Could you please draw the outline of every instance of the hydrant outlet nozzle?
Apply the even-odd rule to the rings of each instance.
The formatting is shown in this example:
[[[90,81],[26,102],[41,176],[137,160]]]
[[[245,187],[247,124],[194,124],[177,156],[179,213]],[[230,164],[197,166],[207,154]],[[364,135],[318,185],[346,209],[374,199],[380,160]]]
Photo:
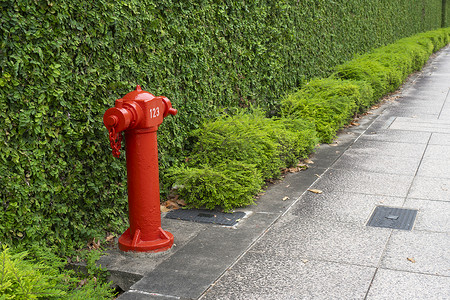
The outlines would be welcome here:
[[[169,114],[174,115],[176,115],[178,111],[176,110],[178,109],[170,108],[169,110]]]
[[[118,122],[118,118],[115,116],[110,116],[104,120],[104,123],[106,127],[114,127]]]

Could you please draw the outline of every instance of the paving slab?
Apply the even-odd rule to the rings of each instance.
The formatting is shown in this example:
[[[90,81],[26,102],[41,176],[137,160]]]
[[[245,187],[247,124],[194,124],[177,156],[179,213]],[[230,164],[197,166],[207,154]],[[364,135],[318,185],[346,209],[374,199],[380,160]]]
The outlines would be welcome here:
[[[435,276],[424,274],[398,271],[379,268],[366,299],[371,300],[400,299],[448,299],[450,294],[450,277]]]
[[[403,131],[395,130],[384,129],[376,131],[369,130],[358,139],[361,140],[366,140],[381,141],[403,143],[410,143],[413,141],[417,144],[428,144],[430,137],[435,134],[425,132]],[[450,145],[450,134],[444,138],[448,139],[448,145]],[[437,143],[439,139],[444,139],[438,136],[434,138]],[[394,121],[394,117],[390,120]]]
[[[404,208],[414,208],[419,210],[414,228],[420,231],[445,232],[450,233],[450,202],[416,199],[407,199],[404,204]]]
[[[341,191],[353,193],[361,193],[378,195],[383,196],[406,197],[412,183],[414,176],[410,175],[392,174],[388,174],[371,172],[354,170],[331,170],[331,169],[326,172],[322,178],[313,185],[313,188],[321,190],[326,193],[336,191]]]
[[[365,225],[376,206],[383,205],[395,207],[401,207],[404,202],[404,197],[395,197],[342,192],[334,191],[336,192],[317,194],[310,192],[305,194],[300,202],[292,208],[292,213],[300,218],[309,218],[311,219],[338,222],[353,223],[361,226]]]
[[[429,143],[429,145],[445,145],[450,146],[450,132],[448,133],[432,133]]]
[[[335,222],[322,219],[307,218],[291,214],[283,216],[285,217],[275,224],[272,229],[259,239],[249,251],[265,253],[268,257],[273,256],[277,258],[294,256],[309,259],[321,260],[365,266],[376,267],[380,260],[389,237],[391,233],[391,229],[384,229],[362,226],[358,224]]]
[[[450,233],[446,232],[415,231],[402,231],[398,230],[393,232],[386,248],[386,252],[383,257],[381,265],[382,268],[405,271],[433,275],[450,276],[450,261],[449,257],[450,241]]]
[[[388,154],[384,155],[384,151],[379,152],[375,152],[371,154],[355,153],[353,149],[348,151],[344,154],[332,165],[332,169],[351,170],[359,170],[378,173],[413,175],[416,173],[422,158],[417,155],[417,157],[411,157],[398,155],[398,156]]]
[[[397,117],[393,123],[391,124],[390,129],[414,131],[430,132],[437,133],[446,133],[450,132],[450,121],[448,120],[428,119],[417,118]]]
[[[340,299],[344,297],[348,299],[363,299],[366,293],[375,272],[375,268],[306,259],[295,255],[274,260],[273,257],[262,252],[258,253],[250,252],[240,261],[239,265],[233,266],[219,282],[215,285],[213,290],[206,293],[201,299],[205,300],[214,299],[245,299],[266,300],[279,299]]]
[[[427,177],[450,178],[450,160],[445,158],[436,158],[427,156],[423,158],[420,164],[417,175],[421,177]],[[441,155],[444,157],[447,155]]]
[[[365,140],[357,140],[346,152],[346,154],[355,154],[387,156],[408,157],[417,158],[421,158],[425,150],[426,146],[425,144],[412,143],[405,143],[377,141]]]
[[[430,177],[416,176],[413,183],[408,195],[409,198],[425,199],[432,200],[450,201],[450,180],[447,178]]]
[[[446,145],[428,145],[427,149],[424,155],[424,159],[437,159],[446,160],[450,159],[450,146]]]

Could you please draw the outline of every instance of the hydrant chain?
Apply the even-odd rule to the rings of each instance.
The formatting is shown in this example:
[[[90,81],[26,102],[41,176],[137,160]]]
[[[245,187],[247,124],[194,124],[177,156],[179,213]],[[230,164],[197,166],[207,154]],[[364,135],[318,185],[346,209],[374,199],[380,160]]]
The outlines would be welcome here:
[[[122,135],[121,133],[117,133],[116,134],[114,126],[109,129],[109,136],[110,144],[112,151],[113,156],[117,158],[119,158],[120,154],[121,143],[122,139]]]

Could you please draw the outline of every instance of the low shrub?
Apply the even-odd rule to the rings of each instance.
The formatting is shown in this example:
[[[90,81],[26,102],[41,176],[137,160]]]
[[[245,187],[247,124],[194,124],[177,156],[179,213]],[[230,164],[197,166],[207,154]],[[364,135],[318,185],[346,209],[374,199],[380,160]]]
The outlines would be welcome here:
[[[252,204],[254,200],[254,195],[260,190],[264,183],[263,179],[267,179],[279,176],[281,168],[291,166],[297,163],[299,158],[305,157],[312,151],[318,140],[312,123],[301,119],[273,119],[265,118],[261,112],[257,112],[224,117],[206,124],[192,134],[196,141],[192,156],[185,167],[171,169],[168,173],[167,178],[177,189],[177,193],[192,207],[201,207],[209,209],[220,207],[228,211],[234,208]]]
[[[235,160],[255,165],[264,178],[277,177],[280,173],[280,168],[290,166],[295,163],[293,157],[306,157],[313,149],[317,141],[314,130],[314,126],[309,122],[301,119],[293,120],[280,120],[265,118],[261,112],[250,114],[241,114],[231,117],[226,117],[207,123],[201,129],[194,131],[193,136],[197,139],[189,165],[194,166],[204,164],[215,165],[227,160]]]
[[[288,96],[282,100],[282,116],[294,119],[299,118],[309,120],[314,123],[319,138],[321,142],[329,142],[334,138],[336,131],[343,127],[357,112],[365,109],[372,103],[373,97],[373,93],[371,88],[366,82],[326,78],[328,79],[316,79],[311,81],[303,88],[297,92]]]
[[[184,199],[188,207],[212,209],[220,207],[226,211],[230,211],[234,208],[248,205],[254,203],[254,195],[260,190],[263,183],[260,171],[252,164],[246,164],[238,161],[228,160],[214,166],[204,164],[197,167],[187,167],[173,168],[170,173],[169,178],[172,177],[177,193]]]
[[[374,50],[366,54],[359,56],[348,62],[336,67],[336,72],[330,77],[343,79],[362,80],[368,82],[372,86],[374,93],[374,99],[378,99],[388,93],[395,91],[411,73],[420,69],[428,59],[431,54],[445,46],[449,41],[450,28],[446,28],[416,35],[412,37],[402,39],[397,42]]]

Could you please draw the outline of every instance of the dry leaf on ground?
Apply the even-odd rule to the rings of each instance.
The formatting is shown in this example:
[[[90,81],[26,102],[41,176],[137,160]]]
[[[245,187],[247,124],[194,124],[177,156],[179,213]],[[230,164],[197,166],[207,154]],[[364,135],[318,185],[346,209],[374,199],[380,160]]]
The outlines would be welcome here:
[[[310,192],[318,194],[322,194],[324,192],[322,190],[314,189],[308,189],[309,192],[310,190]]]
[[[179,209],[180,207],[177,202],[170,200],[168,200],[163,203],[163,204],[166,208],[171,209]]]
[[[172,210],[170,209],[169,209],[163,205],[160,205],[160,208],[161,212],[168,212]]]
[[[182,199],[178,199],[177,198],[176,203],[181,206],[186,206],[186,202]]]
[[[97,241],[97,243],[94,237],[93,240],[87,244],[88,248],[91,249],[99,249],[100,247],[100,240]]]
[[[414,258],[407,258],[407,260],[413,263],[415,263],[416,262]]]

